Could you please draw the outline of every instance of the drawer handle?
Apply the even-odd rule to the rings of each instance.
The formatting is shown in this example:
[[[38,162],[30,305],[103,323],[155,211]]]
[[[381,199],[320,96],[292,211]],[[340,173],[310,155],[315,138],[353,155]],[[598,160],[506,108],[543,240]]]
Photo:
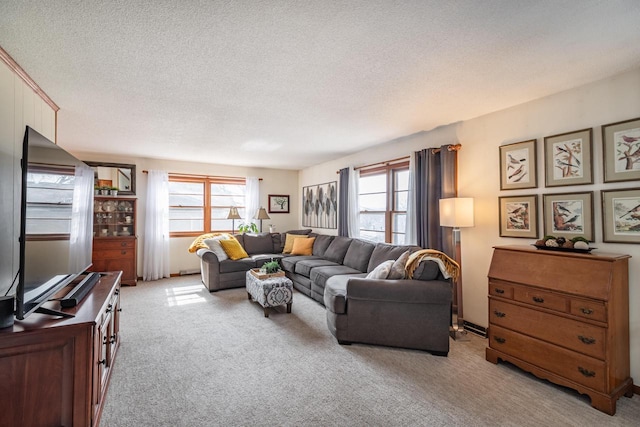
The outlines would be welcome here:
[[[501,337],[495,336],[494,335],[494,340],[498,343],[502,344],[506,342],[506,339]]]
[[[106,313],[108,313],[112,311],[113,305],[111,304],[109,304],[106,310]]]
[[[116,340],[116,335],[112,335],[110,341],[109,340],[110,344],[114,344]]]
[[[538,297],[532,297],[532,300],[536,303],[544,303],[544,298]]]
[[[585,307],[581,308],[580,309],[580,310],[583,314],[588,315],[592,314],[593,312],[593,310],[589,308],[583,308]]]
[[[123,251],[125,250],[121,251],[122,256],[123,255],[126,255],[127,251]]]
[[[503,289],[495,288],[495,293],[499,294],[503,294],[506,292]]]
[[[497,317],[502,318],[506,316],[506,314],[502,312],[495,310],[494,311],[494,315]]]
[[[596,339],[594,338],[587,337],[580,335],[579,334],[578,339],[585,344],[594,344],[596,341]]]
[[[103,359],[99,361],[98,364],[98,365],[103,364],[101,365],[106,365],[106,359]]]
[[[595,371],[590,371],[582,367],[578,367],[579,372],[586,377],[595,377]]]
[[[122,247],[126,246],[127,243],[125,242],[121,242],[121,246],[124,246]]]

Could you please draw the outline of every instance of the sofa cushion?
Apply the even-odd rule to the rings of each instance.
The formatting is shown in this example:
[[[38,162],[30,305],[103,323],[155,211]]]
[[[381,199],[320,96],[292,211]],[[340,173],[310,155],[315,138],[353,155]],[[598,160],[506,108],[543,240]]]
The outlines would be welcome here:
[[[273,248],[273,252],[271,253],[282,253],[284,245],[284,241],[281,237],[281,233],[271,233],[272,242]]]
[[[233,239],[229,239],[227,240],[219,240],[220,244],[231,260],[237,260],[248,257],[248,255],[237,240]]]
[[[375,247],[375,243],[368,242],[358,239],[353,239],[346,253],[342,263],[345,265],[358,270],[361,272],[366,272],[368,267],[369,260]]]
[[[284,270],[293,273],[295,272],[295,267],[297,263],[303,260],[312,259],[320,259],[316,256],[286,256],[281,259],[281,264]]]
[[[353,240],[353,239],[347,237],[339,236],[335,236],[325,252],[324,258],[342,265],[345,256]]]
[[[367,274],[366,279],[387,279],[391,271],[394,261],[392,260],[387,260],[378,265],[375,269]]]
[[[257,268],[259,268],[267,262],[274,261],[279,261],[280,265],[280,259],[284,256],[281,254],[257,254],[255,255],[250,255],[249,259],[250,258],[254,261],[256,269]]]
[[[234,261],[229,259],[224,261],[220,262],[220,273],[225,273],[236,272],[247,271],[255,267],[255,262],[250,258],[246,258]]]
[[[388,279],[404,279],[406,276],[406,265],[410,255],[410,251],[406,251],[392,264],[391,270],[389,274]]]
[[[285,254],[291,253],[293,246],[294,241],[297,239],[304,238],[308,238],[308,236],[304,235],[291,234],[287,233],[286,236],[285,243],[283,249],[283,253],[287,253]]]
[[[313,255],[320,256],[324,256],[327,249],[335,236],[325,235],[316,235],[313,247]]]
[[[271,235],[268,233],[262,233],[260,234],[244,234],[243,237],[244,248],[248,255],[258,254],[267,254],[274,253],[273,248],[273,241]]]
[[[438,265],[436,262],[429,260],[424,260],[420,262],[413,273],[413,277],[414,279],[426,281],[439,279],[444,280],[442,276]]]
[[[369,261],[367,272],[371,272],[373,269],[384,261],[391,260],[397,260],[405,251],[409,250],[413,252],[419,249],[417,246],[401,245],[394,245],[383,243],[377,243]]]
[[[293,246],[291,251],[291,255],[304,255],[308,256],[312,255],[313,245],[315,241],[315,237],[309,237],[305,239],[294,239]]]
[[[321,289],[325,288],[326,281],[331,277],[337,275],[342,275],[346,274],[350,275],[355,274],[361,274],[360,271],[347,266],[341,265],[335,265],[333,266],[324,266],[316,267],[311,270],[310,276],[311,282]]]
[[[295,268],[296,273],[310,278],[311,270],[316,267],[333,266],[339,266],[340,264],[335,263],[335,262],[320,258],[310,259],[302,260],[296,263]]]

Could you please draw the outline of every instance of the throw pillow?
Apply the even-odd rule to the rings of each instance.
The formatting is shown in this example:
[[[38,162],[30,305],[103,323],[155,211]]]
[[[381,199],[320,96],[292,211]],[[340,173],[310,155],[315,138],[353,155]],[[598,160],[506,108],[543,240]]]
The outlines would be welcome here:
[[[188,249],[189,253],[196,253],[198,249],[207,248],[204,242],[204,240],[218,236],[224,235],[228,238],[234,238],[227,233],[222,233],[216,232],[218,233],[208,233],[198,236],[192,243]]]
[[[305,235],[299,235],[291,234],[287,233],[286,236],[285,244],[284,246],[283,253],[291,253],[292,247],[293,249],[293,244],[296,239],[306,239],[309,237]]]
[[[384,262],[379,265],[365,277],[368,279],[387,279],[388,276],[391,270],[391,268],[394,262],[393,260],[389,260]]]
[[[389,274],[388,279],[404,279],[406,276],[406,264],[408,260],[410,255],[410,251],[406,251],[392,264],[391,270]]]
[[[236,260],[249,257],[248,255],[237,240],[233,239],[227,240],[220,240],[219,242],[222,248],[231,260]]]
[[[294,239],[291,252],[291,255],[305,255],[307,256],[312,255],[314,242],[316,238],[315,237],[311,238],[302,238]]]
[[[215,254],[219,261],[223,261],[229,258],[226,253],[220,244],[220,240],[225,240],[225,236],[216,236],[216,237],[204,240],[204,242],[213,253]]]

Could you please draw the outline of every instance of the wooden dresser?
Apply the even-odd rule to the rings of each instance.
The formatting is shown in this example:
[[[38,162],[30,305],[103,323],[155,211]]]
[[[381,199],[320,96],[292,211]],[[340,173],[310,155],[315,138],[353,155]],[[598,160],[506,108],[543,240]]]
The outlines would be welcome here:
[[[60,302],[47,302],[45,307],[73,314],[74,318],[62,318],[34,313],[21,322],[17,320],[12,327],[0,329],[0,392],[3,408],[0,412],[0,426],[77,426],[98,426],[113,365],[119,344],[120,272],[112,272],[103,276],[100,280],[75,308],[60,309]],[[70,289],[66,288],[57,296],[63,296]]]
[[[628,255],[594,253],[590,254],[541,250],[526,246],[495,246],[489,273],[489,346],[486,350],[486,360],[496,364],[500,360],[507,361],[539,377],[573,389],[590,397],[592,406],[610,415],[616,414],[616,400],[623,395],[633,397],[633,383],[630,377],[628,272]]]

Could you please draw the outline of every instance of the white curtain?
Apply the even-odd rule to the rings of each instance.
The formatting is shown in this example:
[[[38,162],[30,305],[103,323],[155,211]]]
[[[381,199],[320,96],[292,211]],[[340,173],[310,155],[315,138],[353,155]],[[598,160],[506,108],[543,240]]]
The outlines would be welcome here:
[[[93,208],[93,198],[94,172],[92,168],[84,164],[76,166],[75,170],[72,211],[70,231],[69,272],[79,272],[90,265],[92,256]]]
[[[148,177],[146,207],[145,228],[143,252],[143,281],[156,280],[170,276],[169,269],[169,182],[168,173],[164,171],[149,170]]]
[[[415,156],[413,152],[410,157],[409,166],[409,178],[407,198],[407,205],[405,227],[405,244],[410,245],[416,245],[417,243],[416,209],[416,204],[414,184],[415,178]]]
[[[349,237],[359,237],[359,226],[360,228],[359,219],[359,172],[351,166],[349,169],[349,187],[348,191],[349,195],[348,206],[348,225]]]
[[[256,223],[257,220],[253,219],[257,212],[259,208],[260,201],[259,196],[259,179],[256,177],[246,177],[245,184],[246,182],[245,205],[245,213],[246,217],[244,222],[249,223],[251,222]]]

